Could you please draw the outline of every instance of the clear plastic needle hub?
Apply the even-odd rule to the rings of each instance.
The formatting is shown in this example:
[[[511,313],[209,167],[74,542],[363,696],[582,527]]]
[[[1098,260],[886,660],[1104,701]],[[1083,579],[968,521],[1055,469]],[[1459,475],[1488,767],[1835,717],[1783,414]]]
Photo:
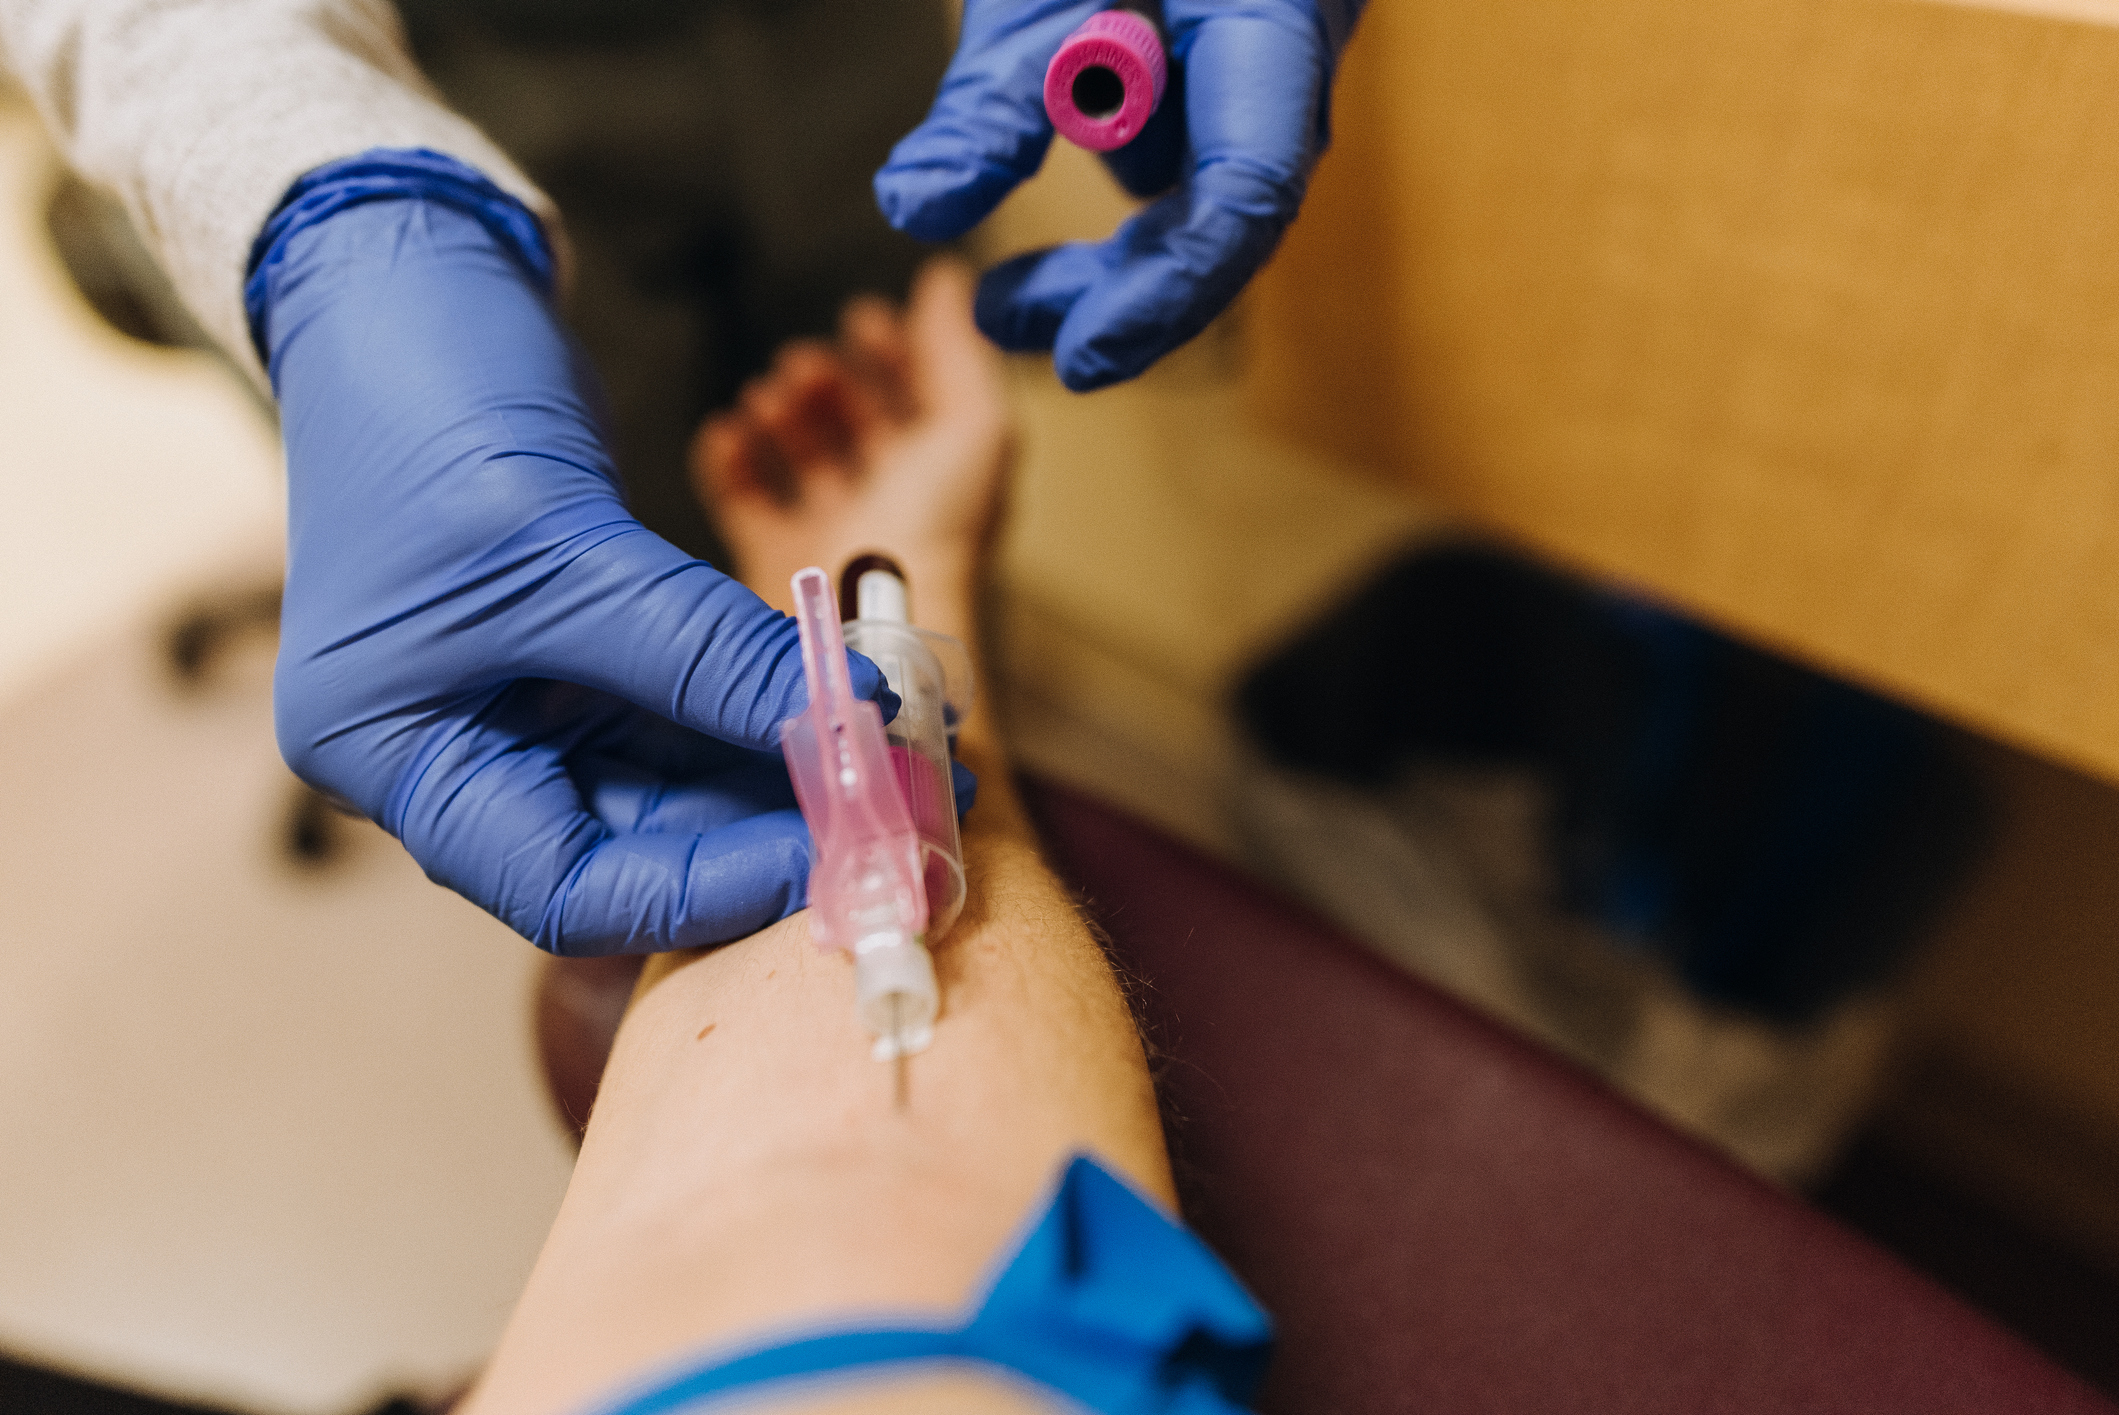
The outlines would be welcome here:
[[[805,712],[782,725],[782,747],[815,848],[810,880],[811,930],[821,948],[851,950],[855,960],[857,1014],[875,1041],[875,1058],[899,1063],[930,1045],[939,1001],[935,975],[925,942],[930,920],[926,851],[896,771],[878,706],[853,694],[836,602],[824,571],[812,567],[795,575],[793,585],[810,703]]]

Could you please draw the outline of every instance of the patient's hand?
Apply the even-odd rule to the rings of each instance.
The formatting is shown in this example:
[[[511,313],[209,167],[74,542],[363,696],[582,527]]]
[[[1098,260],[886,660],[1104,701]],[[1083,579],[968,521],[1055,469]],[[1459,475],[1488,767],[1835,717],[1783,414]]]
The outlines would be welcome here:
[[[971,322],[971,275],[953,260],[937,259],[922,269],[905,312],[871,296],[848,305],[836,344],[806,340],[783,347],[771,371],[747,386],[737,408],[708,420],[693,444],[693,478],[735,555],[737,573],[770,604],[790,609],[789,579],[796,570],[817,563],[832,573],[858,552],[880,549],[895,558],[910,574],[920,622],[956,634],[963,626],[942,621],[962,614],[996,529],[1011,435],[999,361]]]

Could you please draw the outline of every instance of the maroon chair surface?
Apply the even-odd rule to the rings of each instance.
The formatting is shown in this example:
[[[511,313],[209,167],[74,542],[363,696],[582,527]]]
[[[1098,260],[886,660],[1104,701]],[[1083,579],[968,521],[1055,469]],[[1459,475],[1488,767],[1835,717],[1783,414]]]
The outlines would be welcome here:
[[[1189,1217],[1275,1315],[1281,1338],[1262,1409],[1292,1415],[1488,1412],[1714,1415],[1718,1412],[2111,1412],[2116,1408],[2002,1330],[1852,1233],[1669,1129],[1588,1076],[1378,960],[1332,926],[1139,822],[1059,787],[1030,784],[1052,862],[1082,892],[1124,964],[1140,976]]]

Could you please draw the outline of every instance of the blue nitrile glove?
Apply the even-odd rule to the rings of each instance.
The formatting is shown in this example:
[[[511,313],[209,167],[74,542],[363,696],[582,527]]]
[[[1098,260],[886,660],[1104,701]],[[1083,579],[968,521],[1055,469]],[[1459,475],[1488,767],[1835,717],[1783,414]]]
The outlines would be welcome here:
[[[397,835],[426,871],[556,954],[590,955],[703,945],[739,937],[802,907],[810,846],[777,749],[779,724],[807,705],[796,626],[741,585],[648,532],[624,508],[579,358],[548,302],[550,254],[531,214],[472,169],[433,153],[379,150],[304,177],[259,238],[245,296],[282,411],[289,479],[289,559],[275,697],[279,744],[293,770]],[[854,691],[896,707],[872,662],[852,654]]]
[[[1136,196],[1171,190],[1101,243],[1077,243],[1017,257],[987,272],[975,310],[979,328],[1005,349],[1050,350],[1065,386],[1083,392],[1134,377],[1206,327],[1268,258],[1302,201],[1310,171],[1328,141],[1329,92],[1334,68],[1364,0],[1163,0],[1172,69],[1163,103],[1140,137],[1106,161]],[[1041,165],[1054,133],[1042,102],[1045,70],[1063,40],[1106,0],[966,0],[959,48],[928,118],[896,146],[875,180],[879,204],[893,226],[923,240],[947,240],[964,234]]]

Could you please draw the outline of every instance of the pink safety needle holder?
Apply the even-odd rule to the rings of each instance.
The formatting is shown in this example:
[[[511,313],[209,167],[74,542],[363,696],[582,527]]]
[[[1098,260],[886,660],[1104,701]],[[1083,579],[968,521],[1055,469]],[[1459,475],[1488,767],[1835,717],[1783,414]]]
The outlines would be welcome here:
[[[1093,15],[1063,42],[1048,67],[1044,87],[1045,107],[1058,133],[1082,148],[1100,152],[1115,150],[1137,137],[1162,100],[1167,76],[1167,60],[1157,26],[1140,14],[1115,8]]]
[[[821,948],[850,950],[856,963],[856,1012],[874,1037],[877,1060],[901,1059],[925,1049],[932,1039],[939,998],[926,936],[930,920],[922,841],[894,769],[879,706],[853,695],[836,597],[824,571],[812,567],[792,579],[810,704],[802,714],[782,724],[781,745],[814,846],[809,892],[811,933]]]

